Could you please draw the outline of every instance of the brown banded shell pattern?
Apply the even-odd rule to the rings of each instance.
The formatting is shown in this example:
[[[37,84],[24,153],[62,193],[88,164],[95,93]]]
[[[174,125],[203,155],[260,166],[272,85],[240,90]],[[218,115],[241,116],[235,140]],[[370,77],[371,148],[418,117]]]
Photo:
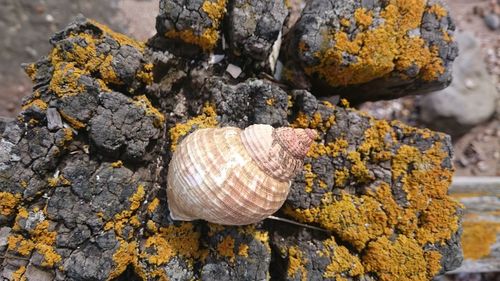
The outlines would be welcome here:
[[[281,207],[288,194],[291,181],[302,168],[305,155],[315,135],[314,131],[300,129],[284,128],[275,129],[268,125],[256,124],[242,130],[232,127],[201,129],[197,130],[185,138],[177,148],[169,165],[167,180],[167,189],[168,203],[171,217],[176,220],[190,220],[201,219],[214,223],[226,225],[243,225],[258,222],[272,214]]]

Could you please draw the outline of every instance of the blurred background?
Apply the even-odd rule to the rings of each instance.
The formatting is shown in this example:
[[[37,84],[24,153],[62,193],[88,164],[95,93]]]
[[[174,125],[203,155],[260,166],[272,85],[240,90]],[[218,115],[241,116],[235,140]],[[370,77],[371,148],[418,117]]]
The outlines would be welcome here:
[[[418,127],[426,127],[451,134],[454,143],[456,175],[474,177],[472,181],[468,177],[470,195],[465,196],[463,190],[455,197],[467,206],[471,204],[485,204],[490,206],[489,222],[465,224],[463,240],[467,271],[482,271],[474,273],[461,271],[438,279],[443,281],[454,280],[470,280],[479,281],[500,280],[500,274],[494,272],[500,268],[500,186],[499,181],[500,173],[500,0],[449,0],[448,5],[457,26],[455,37],[459,44],[460,54],[454,64],[454,80],[450,88],[423,96],[410,97],[389,101],[382,101],[362,104],[359,108],[378,118],[392,120],[397,119]],[[20,67],[21,63],[33,62],[50,51],[49,37],[68,23],[76,15],[80,13],[108,25],[113,29],[140,40],[145,40],[155,34],[154,22],[158,11],[158,0],[109,0],[105,1],[91,0],[0,0],[0,108],[0,117],[15,117],[20,110],[22,97],[31,92],[31,82]],[[296,17],[306,1],[290,0],[294,7],[292,17]],[[493,265],[490,271],[487,266],[475,269],[478,260],[489,260]],[[483,191],[480,186],[488,186]],[[473,190],[474,186],[478,188],[477,192]]]

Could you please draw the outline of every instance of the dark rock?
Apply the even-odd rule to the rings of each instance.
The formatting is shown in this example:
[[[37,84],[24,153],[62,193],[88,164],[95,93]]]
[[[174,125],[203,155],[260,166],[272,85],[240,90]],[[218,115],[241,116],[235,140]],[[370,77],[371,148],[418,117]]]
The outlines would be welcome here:
[[[386,1],[330,1],[316,0],[308,2],[299,21],[289,35],[286,42],[286,71],[285,79],[296,87],[310,89],[317,95],[329,96],[338,94],[356,103],[367,100],[390,99],[406,95],[424,93],[446,87],[451,81],[451,65],[457,54],[457,48],[452,38],[455,27],[446,9],[441,1],[418,1],[412,9],[415,13],[404,13],[404,3],[390,3]]]
[[[79,18],[52,38],[54,49],[48,57],[26,68],[36,82],[34,93],[26,98],[20,118],[3,125],[0,146],[0,227],[9,227],[9,244],[0,248],[2,257],[1,276],[11,280],[14,274],[59,280],[264,280],[271,278],[278,280],[383,280],[382,271],[395,280],[414,274],[426,281],[441,271],[454,269],[462,258],[457,243],[460,209],[446,194],[451,174],[451,144],[447,136],[397,123],[378,120],[354,110],[319,101],[309,90],[293,90],[269,80],[253,78],[244,71],[237,82],[224,73],[225,65],[208,65],[201,56],[185,58],[141,44],[89,20]],[[255,225],[232,227],[209,224],[202,221],[174,222],[169,215],[165,186],[167,166],[175,146],[189,133],[199,128],[222,126],[245,127],[255,123],[316,129],[319,134],[305,161],[304,169],[292,184],[288,199],[277,215],[323,228],[324,231],[310,230],[280,221],[266,220]],[[225,1],[163,1],[159,24],[179,31],[202,26],[200,30],[220,31],[210,8],[225,8]],[[54,126],[55,110],[61,115],[63,126]],[[380,4],[362,1],[368,7]],[[30,271],[21,272],[29,263]]]
[[[254,1],[250,2],[245,0],[236,0],[231,3],[228,13],[229,25],[228,31],[229,35],[229,42],[232,52],[239,56],[249,56],[259,61],[264,61],[269,58],[273,45],[276,40],[280,40],[281,32],[283,24],[288,13],[284,1],[280,0],[266,1]]]

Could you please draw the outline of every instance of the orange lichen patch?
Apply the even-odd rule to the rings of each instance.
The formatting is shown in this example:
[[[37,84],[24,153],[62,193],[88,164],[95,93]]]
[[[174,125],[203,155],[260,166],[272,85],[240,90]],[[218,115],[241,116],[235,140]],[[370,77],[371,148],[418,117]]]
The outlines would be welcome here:
[[[37,107],[43,111],[45,111],[48,107],[47,103],[40,99],[35,99],[31,101],[22,106],[22,110],[25,110],[31,107]]]
[[[207,14],[211,21],[211,26],[203,30],[202,34],[196,34],[192,29],[188,29],[179,31],[175,30],[171,30],[165,33],[165,36],[169,38],[176,38],[180,39],[185,42],[196,45],[200,47],[207,52],[213,49],[216,45],[218,41],[219,37],[219,27],[221,23],[226,12],[226,6],[227,0],[205,0],[202,6],[202,10]]]
[[[364,273],[364,269],[358,257],[350,253],[348,249],[342,246],[337,245],[333,237],[323,241],[322,243],[325,249],[318,254],[322,257],[325,256],[330,258],[331,262],[327,267],[323,275],[324,278],[333,278],[339,281],[347,280],[342,276],[347,273],[350,276],[359,276]]]
[[[5,216],[9,216],[13,214],[13,211],[15,211],[20,200],[22,196],[18,193],[19,194],[14,194],[7,192],[0,192],[0,215]]]
[[[148,206],[147,209],[148,213],[152,214],[158,207],[160,202],[158,198],[154,198]]]
[[[317,221],[321,212],[320,208],[313,208],[303,209],[295,208],[295,209],[288,205],[284,205],[282,209],[285,214],[296,219],[301,222],[309,223],[313,223]]]
[[[235,257],[234,248],[235,250],[235,242],[234,238],[229,235],[221,239],[223,240],[219,242],[217,246],[217,251],[219,255],[227,258],[231,261],[234,261]]]
[[[319,223],[326,229],[331,230],[338,234],[343,240],[347,241],[351,244],[359,251],[365,247],[367,242],[380,236],[392,234],[392,228],[388,226],[388,219],[380,203],[374,198],[370,196],[363,196],[359,197],[343,194],[340,200],[335,200],[322,208],[322,213],[319,217]]]
[[[370,172],[366,166],[364,161],[361,160],[361,156],[359,152],[357,151],[350,151],[347,158],[350,160],[352,166],[351,167],[350,174],[355,177],[356,180],[361,183],[365,183],[368,182],[373,179],[373,177],[370,173]]]
[[[343,18],[340,20],[340,24],[345,27],[350,27],[350,20],[345,18]],[[303,43],[303,42],[304,41],[300,42]]]
[[[306,184],[305,191],[309,193],[312,192],[314,183],[315,178],[316,180],[317,175],[312,172],[312,165],[310,164],[305,164],[303,170],[305,180]]]
[[[428,272],[428,265],[423,251],[420,245],[412,239],[400,235],[395,241],[391,241],[386,237],[382,237],[368,244],[365,254],[361,258],[366,271],[371,272],[378,276],[380,280],[384,281],[401,280],[408,280],[423,281],[430,280],[434,277],[433,272]],[[430,258],[436,258],[435,254],[427,257]],[[431,267],[431,271],[435,271],[435,267]],[[432,263],[433,266],[437,264],[433,261]]]
[[[340,187],[344,186],[348,179],[350,174],[348,169],[345,167],[343,167],[342,170],[335,170],[334,174],[335,176],[335,186]]]
[[[128,45],[133,47],[141,51],[143,51],[145,47],[145,43],[143,42],[137,41],[123,34],[116,32],[112,30],[107,26],[93,20],[90,20],[90,23],[96,26],[103,31],[103,35],[105,35],[111,37],[117,41],[121,46]]]
[[[273,98],[268,98],[270,99],[266,99],[266,104],[269,106],[273,106],[275,102],[275,99]]]
[[[372,24],[373,20],[372,13],[371,11],[368,11],[364,8],[360,8],[355,11],[354,15],[357,25],[363,27],[363,28],[367,28]]]
[[[128,210],[125,210],[115,215],[113,219],[107,222],[104,226],[104,230],[109,230],[113,229],[118,236],[122,236],[123,229],[126,225],[130,225],[136,228],[141,225],[137,218],[133,219],[134,218],[133,214],[141,205],[145,195],[144,185],[139,184],[135,193],[129,198],[130,206]],[[133,235],[130,231],[129,236]]]
[[[307,157],[308,157],[316,159],[324,155],[335,157],[341,154],[345,154],[346,153],[346,149],[348,146],[348,142],[344,139],[336,139],[335,141],[327,143],[326,145],[321,143],[315,142],[312,143],[310,149],[308,150]]]
[[[448,43],[453,41],[454,40],[452,36],[444,29],[442,29],[443,39],[445,42],[449,42]]]
[[[194,259],[198,259],[202,256],[203,252],[200,248],[199,240],[200,236],[200,233],[196,231],[191,223],[183,223],[179,226],[170,225],[170,226],[161,228],[155,235],[148,238],[145,243],[145,250],[140,253],[141,258],[146,259],[148,263],[158,266],[168,263],[170,259],[179,255],[194,262]]]
[[[31,63],[24,69],[26,74],[27,74],[32,81],[35,82],[34,79],[35,81],[37,70],[36,65],[33,63]]]
[[[461,240],[463,250],[464,258],[469,259],[477,260],[490,255],[491,251],[491,246],[495,243],[497,239],[497,235],[500,231],[500,223],[493,222],[487,221],[465,221],[463,224],[463,232]]]
[[[20,266],[16,271],[12,273],[11,280],[14,281],[25,281],[27,280],[25,276],[24,276],[26,269],[26,267],[24,266]]]
[[[425,65],[422,69],[421,73],[421,77],[422,79],[427,81],[431,81],[435,79],[440,75],[444,73],[445,70],[442,59],[438,56],[439,51],[437,47],[433,45],[430,49],[431,51],[432,57],[428,64]]]
[[[137,272],[141,272],[140,267],[138,261],[138,251],[136,242],[128,242],[124,239],[118,238],[119,242],[119,247],[113,255],[113,261],[115,262],[115,266],[113,270],[110,274],[107,280],[112,280],[121,275],[126,269],[128,265],[133,265]]]
[[[85,126],[87,125],[80,121],[75,118],[68,115],[62,110],[59,109],[59,112],[62,117],[76,130],[81,129],[87,127]]]
[[[442,6],[438,4],[435,4],[428,8],[428,12],[436,15],[437,19],[441,19],[443,17],[447,16],[448,13],[446,9]]]
[[[61,261],[61,257],[55,250],[53,246],[55,244],[57,233],[54,231],[49,231],[49,221],[45,220],[36,225],[36,226],[33,230],[29,231],[29,239],[17,234],[12,235],[8,237],[8,250],[13,251],[24,256],[29,256],[35,249],[44,259],[41,265],[45,267],[53,268],[55,264]]]
[[[111,167],[116,168],[121,168],[123,166],[123,162],[120,160],[117,161],[112,163],[111,162]]]
[[[26,256],[30,255],[35,246],[32,240],[26,239],[21,235],[16,234],[14,235],[10,235],[7,240],[7,248],[9,251],[13,251],[23,256]]]
[[[133,103],[142,108],[143,108],[147,116],[152,116],[154,119],[153,125],[158,128],[164,127],[163,126],[165,122],[165,118],[163,114],[157,109],[153,107],[150,101],[145,95],[141,95],[141,96],[134,97],[135,102]]]
[[[248,252],[249,246],[246,244],[240,244],[238,248],[238,254],[239,256],[248,257]]]
[[[201,114],[195,117],[190,119],[183,123],[179,123],[169,130],[171,142],[171,150],[174,151],[180,139],[184,136],[191,132],[192,129],[211,128],[216,127],[218,123],[216,117],[217,119],[217,115],[214,105],[206,104],[203,108]]]
[[[70,64],[66,67],[76,74],[66,78],[70,84],[66,88],[66,92],[61,87],[67,83],[63,80],[62,83],[56,79],[54,85],[51,81],[51,89],[60,97],[67,94],[77,94],[83,91],[76,87],[79,76],[97,73],[101,77],[97,81],[103,91],[110,91],[106,84],[113,84],[120,85],[124,83],[119,78],[113,65],[113,56],[110,54],[99,54],[97,46],[106,38],[113,38],[121,46],[132,46],[140,52],[144,52],[145,44],[134,40],[122,34],[114,32],[107,27],[91,20],[90,23],[101,29],[102,33],[96,33],[92,34],[86,33],[72,33],[68,38],[76,38],[75,42],[70,49],[64,48],[58,45],[52,50],[49,58],[56,69],[53,76],[52,80],[60,76],[68,76],[68,70],[60,70],[60,65]],[[146,84],[150,84],[152,80],[152,65],[144,64],[142,70],[135,75]]]
[[[458,217],[456,216],[456,212],[458,205],[455,201],[446,197],[442,199],[431,199],[431,200],[427,208],[421,215],[419,219],[419,227],[416,233],[416,240],[422,245],[429,243],[436,243],[440,242],[444,244],[446,240],[450,239],[452,234],[458,230]]]
[[[354,13],[357,25],[361,27],[362,31],[358,33],[351,39],[343,30],[324,34],[325,40],[331,40],[336,43],[331,47],[327,45],[314,54],[320,59],[320,65],[305,68],[306,73],[310,75],[316,74],[323,78],[332,86],[341,86],[364,83],[387,75],[395,69],[400,71],[416,64],[420,70],[419,77],[425,80],[434,80],[438,75],[443,73],[442,62],[437,53],[431,49],[421,37],[407,37],[408,32],[420,26],[427,1],[421,0],[394,0],[381,10],[380,15],[383,22],[378,27],[368,28],[373,23],[373,15],[364,8],[357,9]],[[446,14],[446,10],[442,6],[435,5],[429,9],[439,17]],[[356,60],[348,65],[344,65],[343,60],[346,54],[354,56]],[[310,49],[305,42],[298,42],[304,47],[298,50]],[[343,18],[340,25],[348,26],[349,22]]]
[[[335,124],[335,115],[332,114],[324,118],[321,113],[317,111],[310,117],[302,112],[299,112],[296,119],[292,122],[291,127],[300,128],[309,128],[319,130],[325,132]]]
[[[158,230],[158,228],[155,222],[151,220],[148,220],[146,224],[148,230],[154,233],[156,233]]]
[[[371,119],[370,121],[372,126],[365,131],[364,136],[364,140],[362,144],[358,147],[357,151],[361,153],[364,157],[368,156],[372,159],[376,161],[385,161],[390,160],[391,156],[390,150],[392,146],[396,141],[395,134],[388,122],[384,120],[379,120]]]
[[[64,135],[62,139],[57,141],[56,144],[56,145],[60,147],[64,147],[68,145],[73,139],[73,131],[71,128],[67,127],[65,128],[63,128]]]
[[[147,85],[151,85],[153,82],[153,69],[154,67],[152,63],[147,63],[149,64],[144,64],[142,70],[139,71],[136,76],[138,79]]]
[[[63,186],[67,186],[71,185],[71,182],[64,177],[63,175],[59,175],[58,177],[54,178],[52,177],[47,180],[48,184],[50,187]]]
[[[436,276],[440,271],[442,267],[441,265],[441,261],[442,255],[437,251],[426,251],[428,252],[424,252],[424,257],[427,263],[427,272],[428,276]]]
[[[54,64],[55,69],[50,82],[49,87],[51,91],[59,97],[69,96],[76,95],[85,91],[85,87],[79,82],[80,77],[86,73],[86,72],[76,67],[74,63],[60,62],[62,63]]]
[[[288,260],[289,264],[288,266],[287,275],[292,278],[293,278],[297,275],[295,274],[300,274],[301,278],[301,281],[306,281],[308,277],[308,273],[306,268],[304,264],[307,262],[307,259],[303,257],[303,254],[298,247],[294,246],[293,246],[288,249]]]

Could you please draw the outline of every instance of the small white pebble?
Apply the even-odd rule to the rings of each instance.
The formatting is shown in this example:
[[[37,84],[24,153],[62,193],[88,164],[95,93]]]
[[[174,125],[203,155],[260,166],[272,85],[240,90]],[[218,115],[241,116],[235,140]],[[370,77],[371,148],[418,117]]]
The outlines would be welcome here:
[[[242,69],[240,67],[233,64],[228,64],[227,69],[226,67],[226,72],[228,72],[232,77],[236,79],[238,77],[239,77],[242,72]]]

